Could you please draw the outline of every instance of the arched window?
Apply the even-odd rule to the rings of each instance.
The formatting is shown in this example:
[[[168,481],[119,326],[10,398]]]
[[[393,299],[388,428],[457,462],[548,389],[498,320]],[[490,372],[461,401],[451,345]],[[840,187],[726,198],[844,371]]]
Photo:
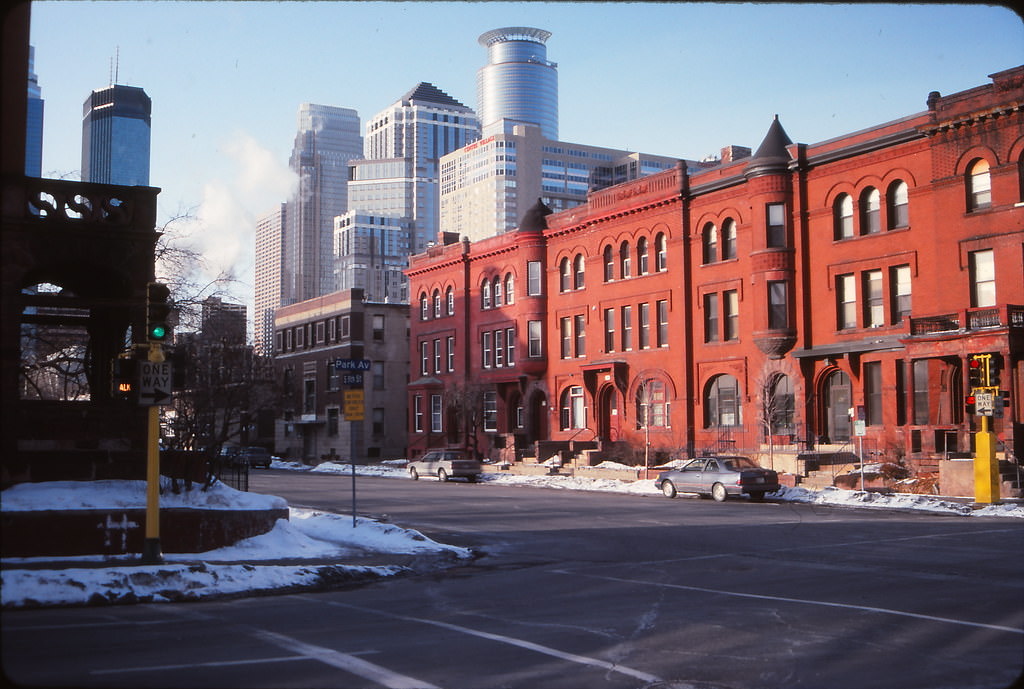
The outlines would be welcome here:
[[[623,241],[620,246],[619,252],[620,272],[620,277],[624,279],[631,277],[631,256],[629,242]]]
[[[836,200],[833,207],[834,213],[834,240],[839,240],[848,239],[853,237],[853,202],[851,197],[847,194],[841,194]]]
[[[483,309],[487,309],[491,308],[491,284],[486,278],[482,284],[481,295]]]
[[[706,391],[704,401],[705,412],[704,417],[706,428],[742,426],[742,410],[739,385],[737,379],[730,375],[724,374],[713,378]]]
[[[509,272],[505,277],[505,299],[507,304],[514,304],[514,276]]]
[[[582,386],[570,386],[563,391],[560,402],[560,426],[561,430],[581,429],[586,428],[586,416],[583,391]]]
[[[656,261],[656,271],[660,272],[666,270],[667,266],[667,242],[666,237],[663,233],[659,233],[656,237],[655,241]]]
[[[585,260],[583,254],[577,254],[574,260],[573,267],[573,272],[574,276],[573,281],[573,285],[574,289],[583,289],[585,285]]]
[[[452,288],[448,286],[446,292],[447,315],[454,315],[455,311],[454,302],[454,293]]]
[[[441,298],[439,290],[435,289],[432,296],[433,308],[433,318],[441,318]]]
[[[604,265],[603,276],[604,282],[611,282],[614,278],[614,264],[613,249],[611,245],[605,245],[603,252],[603,267]]]
[[[718,241],[718,231],[716,227],[713,223],[707,223],[704,227],[702,234],[703,258],[703,264],[709,264],[717,261]]]
[[[990,167],[988,161],[979,158],[969,166],[967,180],[968,202],[968,210],[977,210],[991,207],[991,190]]]
[[[560,261],[559,268],[560,281],[559,286],[560,292],[568,292],[571,288],[571,273],[569,259],[566,257]]]
[[[880,195],[877,189],[869,187],[862,193],[860,206],[861,218],[860,217],[861,224],[860,231],[862,235],[875,234],[881,232],[880,201]]]
[[[646,275],[649,270],[648,243],[646,237],[641,237],[638,241],[637,246],[638,268],[638,275]]]
[[[670,426],[669,419],[670,404],[667,399],[665,382],[655,379],[646,379],[641,383],[636,396],[636,409],[637,429],[654,428],[664,428]]]
[[[729,260],[737,258],[736,239],[736,225],[734,220],[730,218],[726,220],[723,224],[721,236],[721,256],[722,260]]]
[[[887,191],[888,227],[889,230],[907,227],[909,223],[908,188],[907,184],[901,180],[897,180],[890,185]]]
[[[495,277],[493,281],[493,301],[495,307],[501,307],[503,303],[503,297],[502,299],[503,289],[502,283],[500,277]]]
[[[427,294],[424,291],[420,296],[420,300],[421,320],[426,321],[429,317],[429,303]]]
[[[777,374],[768,386],[766,398],[762,400],[764,415],[768,423],[771,434],[776,435],[791,434],[795,432],[794,419],[794,394],[791,379],[784,374]]]

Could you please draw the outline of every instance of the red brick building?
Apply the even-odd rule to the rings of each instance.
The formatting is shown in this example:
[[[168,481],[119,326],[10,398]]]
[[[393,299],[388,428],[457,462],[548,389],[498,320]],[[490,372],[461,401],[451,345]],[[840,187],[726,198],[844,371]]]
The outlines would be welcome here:
[[[1000,353],[1004,362],[1001,387],[1009,392],[1011,405],[993,427],[1007,456],[1024,456],[1020,398],[1024,330],[1024,66],[991,75],[992,83],[944,97],[932,92],[922,113],[812,145],[792,143],[777,116],[754,155],[737,158],[726,148],[720,165],[692,175],[678,168],[593,193],[584,205],[546,217],[539,203],[517,231],[477,242],[451,242],[412,258],[409,271],[411,300],[410,453],[445,445],[475,445],[485,457],[546,459],[551,449],[599,449],[588,458],[645,459],[709,449],[737,449],[784,461],[802,451],[854,451],[928,468],[950,452],[969,452],[978,418],[964,414],[965,363],[972,353]]]

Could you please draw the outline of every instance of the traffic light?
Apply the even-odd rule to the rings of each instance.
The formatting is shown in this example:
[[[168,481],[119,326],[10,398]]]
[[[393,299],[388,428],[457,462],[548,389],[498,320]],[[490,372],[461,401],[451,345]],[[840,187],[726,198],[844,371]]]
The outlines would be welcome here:
[[[976,408],[975,410],[976,399],[973,394],[968,394],[965,398],[965,414],[969,416],[976,415]]]
[[[998,388],[1000,384],[1000,374],[1003,364],[1002,354],[994,353],[990,355],[988,363],[988,384],[989,386]]]
[[[112,384],[112,397],[119,399],[130,399],[134,396],[137,378],[137,360],[131,356],[119,356],[113,359],[111,380]]]
[[[969,385],[970,389],[978,388],[987,386],[987,370],[986,361],[987,355],[972,355],[968,361]]]
[[[171,309],[171,304],[169,300],[170,291],[167,285],[160,283],[152,282],[147,284],[147,340],[151,343],[161,343],[169,341],[171,330],[168,320]]]

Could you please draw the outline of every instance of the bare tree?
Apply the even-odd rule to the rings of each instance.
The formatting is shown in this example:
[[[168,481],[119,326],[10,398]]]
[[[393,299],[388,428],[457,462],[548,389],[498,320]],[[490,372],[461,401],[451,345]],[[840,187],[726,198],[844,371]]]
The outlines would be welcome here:
[[[774,438],[781,431],[791,431],[793,408],[793,401],[792,394],[781,386],[786,379],[785,373],[764,368],[755,383],[758,394],[757,421],[768,446],[769,468],[774,469]]]
[[[464,438],[464,444],[467,450],[472,450],[474,456],[479,456],[479,434],[483,429],[483,422],[485,391],[484,386],[478,383],[457,384],[445,388],[445,405],[450,418],[457,419]]]

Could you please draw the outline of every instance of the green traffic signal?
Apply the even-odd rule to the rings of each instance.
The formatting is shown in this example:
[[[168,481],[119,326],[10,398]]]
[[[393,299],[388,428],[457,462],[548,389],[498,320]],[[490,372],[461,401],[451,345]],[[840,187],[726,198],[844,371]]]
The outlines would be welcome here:
[[[160,343],[166,341],[170,334],[170,328],[167,322],[172,307],[169,300],[170,290],[166,284],[152,282],[147,284],[147,339],[152,343]]]

